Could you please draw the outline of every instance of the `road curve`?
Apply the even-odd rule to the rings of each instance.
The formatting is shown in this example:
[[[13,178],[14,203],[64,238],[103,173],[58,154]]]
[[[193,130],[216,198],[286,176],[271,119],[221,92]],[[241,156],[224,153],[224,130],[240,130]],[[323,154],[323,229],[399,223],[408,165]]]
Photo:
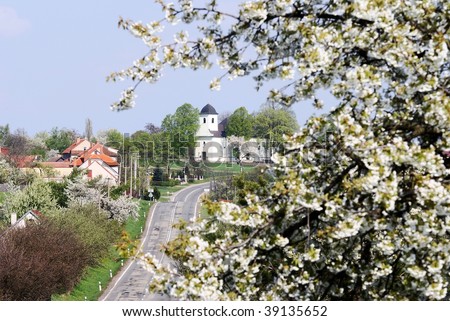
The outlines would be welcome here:
[[[173,224],[182,219],[188,221],[197,215],[199,198],[204,193],[204,189],[209,187],[209,182],[188,187],[181,190],[172,196],[169,202],[158,202],[151,207],[144,232],[142,238],[139,250],[144,253],[151,252],[161,263],[167,263],[168,259],[161,250],[161,246],[175,237],[178,231],[172,228]],[[101,301],[117,301],[168,300],[169,298],[148,292],[148,285],[151,280],[151,274],[134,260],[130,260],[115,277],[99,299]]]

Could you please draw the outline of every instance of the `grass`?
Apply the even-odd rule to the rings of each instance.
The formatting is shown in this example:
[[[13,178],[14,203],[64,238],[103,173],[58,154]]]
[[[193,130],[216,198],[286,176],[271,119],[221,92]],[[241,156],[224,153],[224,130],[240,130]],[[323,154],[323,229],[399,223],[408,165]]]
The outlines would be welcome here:
[[[204,206],[202,205],[200,209],[200,218],[205,219],[203,218],[208,218],[209,216],[208,209]]]
[[[237,164],[223,163],[218,164],[210,163],[209,164],[205,164],[205,166],[209,171],[218,172],[224,172],[228,171],[230,172],[237,173],[241,172],[241,168],[244,172],[250,171],[256,169],[256,168],[261,165],[243,165],[241,166]]]
[[[0,204],[3,203],[4,200],[6,196],[6,192],[0,192]]]
[[[58,301],[84,301],[82,300],[94,301],[98,299],[111,280],[111,275],[113,276],[120,270],[123,261],[120,257],[118,252],[114,246],[111,245],[108,256],[103,259],[98,266],[87,268],[81,280],[70,293],[59,295],[54,295],[51,300]],[[124,230],[127,232],[131,240],[136,240],[140,237],[145,224],[151,203],[147,201],[141,200],[139,202],[139,218],[136,220],[129,218],[124,226]],[[102,291],[100,291],[99,282],[101,282]]]
[[[101,294],[99,286],[99,281],[103,291],[111,280],[110,274],[115,275],[119,270],[121,266],[121,262],[118,258],[118,254],[115,248],[111,247],[109,254],[97,267],[89,267],[81,280],[70,293],[59,295],[54,295],[52,298],[53,301],[81,301],[85,300],[90,301],[97,301]]]
[[[170,197],[175,193],[184,188],[198,184],[206,183],[210,181],[207,179],[203,179],[205,180],[201,180],[195,181],[191,183],[181,185],[177,185],[172,187],[164,186],[157,186],[157,189],[160,191],[161,195],[159,201],[164,202],[170,201]]]

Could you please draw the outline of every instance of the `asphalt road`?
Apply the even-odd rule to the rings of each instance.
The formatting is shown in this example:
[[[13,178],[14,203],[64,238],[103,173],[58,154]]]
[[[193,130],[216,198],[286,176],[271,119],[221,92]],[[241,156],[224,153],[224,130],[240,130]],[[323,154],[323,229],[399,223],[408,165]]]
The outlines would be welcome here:
[[[140,251],[145,253],[150,252],[161,262],[166,264],[171,263],[161,250],[161,246],[175,237],[178,231],[172,228],[173,224],[182,219],[188,221],[192,218],[197,215],[199,197],[204,193],[204,189],[209,187],[209,183],[205,183],[185,188],[172,196],[170,202],[159,202],[152,206],[143,235],[142,241],[140,247]],[[123,267],[120,273],[115,276],[112,281],[99,300],[104,301],[131,301],[154,300],[158,301],[167,300],[170,298],[148,292],[148,285],[151,280],[151,274],[134,260],[129,260],[128,264]]]

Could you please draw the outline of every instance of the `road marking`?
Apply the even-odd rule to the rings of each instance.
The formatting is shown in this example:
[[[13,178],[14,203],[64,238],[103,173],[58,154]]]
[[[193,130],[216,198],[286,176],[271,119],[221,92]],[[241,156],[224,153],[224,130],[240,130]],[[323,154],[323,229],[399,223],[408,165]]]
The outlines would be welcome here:
[[[186,195],[185,199],[183,200],[186,201],[191,194],[195,192],[198,192],[198,189],[194,189],[193,191]]]
[[[191,195],[190,194],[198,189],[198,187],[206,184],[210,184],[207,182],[204,183],[200,183],[200,184],[188,187],[185,189],[183,189],[177,192],[173,195],[173,200],[171,201],[174,201],[176,196],[178,196],[178,194],[188,189],[194,188],[194,191],[193,191],[187,195]]]
[[[194,214],[194,221],[196,220],[197,212],[198,201],[200,197],[204,194],[206,193],[204,192],[200,194],[197,198],[195,203]],[[186,201],[188,197],[193,193],[198,191],[198,189],[195,189],[187,195],[185,199]]]
[[[196,204],[195,202],[194,215],[194,222],[195,222],[197,215],[197,208],[199,201],[200,197],[204,194],[206,193],[201,193],[197,199]]]
[[[147,240],[150,234],[150,228],[152,225],[154,214],[156,209],[160,203],[156,203],[153,207],[150,214],[150,219],[146,225],[144,233],[144,237],[141,242],[141,244],[139,248],[139,252],[142,252],[143,247]],[[125,275],[131,267],[135,261],[131,260],[126,268],[121,274],[114,284],[112,288],[106,294],[102,300],[103,302],[108,298]],[[166,243],[170,240],[172,234],[173,228],[173,224],[175,217],[176,209],[178,205],[179,201],[177,201],[172,214],[171,225],[170,225]],[[186,195],[185,200],[194,192],[198,191],[198,187],[202,185],[208,183],[201,183],[196,186],[188,187],[187,189],[193,188],[195,189]],[[194,215],[194,220],[196,217],[196,213],[198,204],[198,200],[203,193],[199,195],[196,201]],[[171,197],[172,201],[174,201],[176,196],[184,190],[180,190]],[[147,292],[143,293],[141,300],[143,300],[148,293],[148,287],[145,288]],[[164,252],[159,263],[161,264],[165,256]]]
[[[126,273],[131,267],[135,261],[133,259],[132,261],[128,261],[130,262],[125,270],[122,272],[121,273],[120,277],[117,279],[113,286],[105,296],[102,300],[103,301],[105,301],[115,288],[121,280],[125,275]],[[156,208],[159,204],[160,203],[156,203],[156,204],[153,208],[151,214],[150,213],[151,216],[149,224],[147,224],[146,229],[146,234],[144,238],[141,243],[141,245],[139,249],[139,253],[140,252],[145,241],[148,236],[148,231],[149,233],[151,223],[153,219],[154,213]]]
[[[177,201],[175,204],[174,209],[172,215],[171,223],[170,224],[168,228],[169,229],[165,244],[167,244],[170,240],[173,229],[173,225],[175,217],[175,213],[179,202]],[[165,254],[164,251],[159,262],[159,264],[161,264],[165,257]]]
[[[139,247],[139,252],[141,252],[143,247],[146,242],[149,235],[150,229],[151,224],[152,226],[152,222],[154,217],[154,213],[156,209],[156,207],[160,204],[159,202],[153,207],[151,215],[150,220],[146,226],[145,235],[141,242],[140,249]]]

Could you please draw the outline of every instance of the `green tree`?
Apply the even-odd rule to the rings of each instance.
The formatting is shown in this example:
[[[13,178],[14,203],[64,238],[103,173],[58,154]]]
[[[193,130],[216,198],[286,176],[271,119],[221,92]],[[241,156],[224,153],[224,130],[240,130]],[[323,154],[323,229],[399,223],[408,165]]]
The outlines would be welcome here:
[[[141,159],[146,161],[153,158],[154,143],[154,139],[156,135],[153,135],[143,130],[139,130],[132,134],[131,138],[130,143],[139,154]]]
[[[162,156],[166,156],[167,170],[170,176],[170,169],[171,163],[185,159],[192,155],[196,140],[196,136],[199,126],[199,113],[198,109],[189,104],[186,103],[177,108],[176,112],[172,116],[172,114],[167,115],[163,120],[161,128],[165,139],[169,144],[167,149]]]
[[[267,107],[261,110],[255,115],[254,128],[254,132],[256,137],[267,139],[271,141],[280,143],[284,141],[283,139],[283,135],[292,135],[299,127],[294,114],[291,110],[283,109],[278,109]]]
[[[163,181],[163,173],[162,169],[158,166],[154,169],[153,173],[153,177],[152,180],[155,181],[160,182],[158,181]]]
[[[274,152],[280,150],[284,141],[283,135],[292,135],[299,127],[295,115],[292,111],[285,108],[279,108],[265,107],[254,115],[255,123],[254,130],[255,136],[265,140],[265,150],[267,153],[266,157],[270,157]]]
[[[97,132],[97,141],[101,143],[114,148],[119,149],[122,145],[124,139],[124,135],[118,130],[113,128],[110,129]]]
[[[45,131],[41,131],[41,132],[36,133],[32,139],[30,141],[30,154],[33,155],[39,155],[41,158],[41,160],[46,160],[52,154],[57,151],[54,151],[50,152],[46,144],[46,141],[49,137],[49,133]]]
[[[152,282],[151,289],[174,294],[181,299],[228,300],[449,300],[450,243],[449,230],[450,196],[448,152],[450,148],[450,63],[448,29],[450,22],[450,2],[441,0],[416,3],[403,1],[307,1],[255,0],[242,3],[238,15],[221,13],[216,1],[209,1],[205,7],[193,8],[187,0],[177,6],[160,0],[167,17],[160,22],[145,24],[122,20],[119,25],[146,41],[150,48],[145,60],[122,73],[112,74],[142,80],[142,70],[152,70],[144,75],[146,82],[157,80],[163,66],[200,68],[209,66],[211,57],[217,58],[232,77],[253,74],[259,87],[269,80],[280,79],[287,82],[283,91],[272,89],[269,99],[277,105],[289,106],[311,97],[316,107],[321,107],[318,88],[328,88],[337,100],[335,108],[328,114],[311,118],[298,133],[286,141],[285,151],[273,157],[275,178],[266,198],[257,192],[247,194],[247,206],[229,203],[210,204],[210,217],[201,223],[201,228],[191,228],[178,235],[178,247],[169,245],[166,250],[170,256],[186,263],[177,272],[155,263],[150,255],[145,260],[158,278]],[[161,30],[157,25],[178,20],[201,25],[203,36],[196,40],[187,38],[183,32],[177,35],[177,42],[167,45],[158,41],[147,42]],[[226,225],[226,233],[217,236],[217,222]],[[220,88],[219,78],[210,83],[212,88]],[[122,104],[127,106],[132,99],[129,92]]]
[[[196,136],[199,126],[199,113],[198,109],[189,104],[185,103],[179,107],[173,115],[170,114],[165,117],[162,123],[162,129],[168,136],[171,142],[171,146],[174,150],[176,155],[187,156],[187,149],[195,147]]]
[[[50,186],[51,194],[52,198],[55,199],[58,206],[63,208],[68,206],[68,198],[66,194],[65,189],[66,189],[68,184],[68,180],[66,180],[62,182],[58,182],[52,181],[48,182],[49,188]]]
[[[241,107],[236,110],[229,116],[226,128],[226,132],[227,136],[232,136],[243,137],[247,139],[253,137],[254,120],[252,115],[248,113],[247,109],[245,107]]]
[[[58,207],[57,202],[53,194],[52,189],[49,184],[41,180],[37,179],[23,189],[16,187],[7,193],[2,208],[3,211],[6,215],[6,219],[9,219],[11,213],[16,213],[19,218],[25,213],[30,210],[37,210],[45,214],[54,210]]]
[[[59,129],[58,127],[54,127],[50,132],[48,138],[44,141],[48,149],[53,149],[58,151],[61,153],[65,149],[75,142],[78,135],[74,130],[64,129]]]

